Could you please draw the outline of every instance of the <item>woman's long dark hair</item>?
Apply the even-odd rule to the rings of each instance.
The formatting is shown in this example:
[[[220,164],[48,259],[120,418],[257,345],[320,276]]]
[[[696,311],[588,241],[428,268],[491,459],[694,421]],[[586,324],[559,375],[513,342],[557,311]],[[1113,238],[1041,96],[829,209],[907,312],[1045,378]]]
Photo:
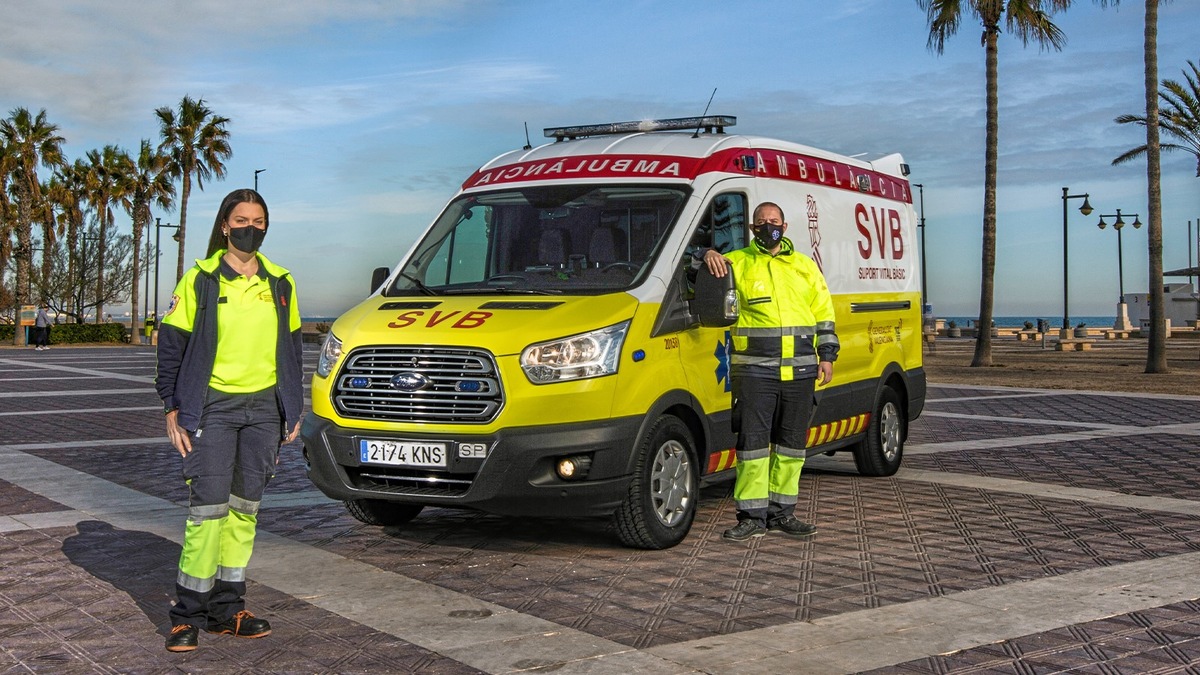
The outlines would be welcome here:
[[[252,203],[261,205],[264,213],[264,231],[269,228],[269,212],[266,202],[259,193],[252,189],[242,188],[230,192],[223,200],[216,216],[208,247],[206,257],[210,257],[220,250],[228,248],[227,238],[223,231],[224,227],[232,212],[241,203]]]

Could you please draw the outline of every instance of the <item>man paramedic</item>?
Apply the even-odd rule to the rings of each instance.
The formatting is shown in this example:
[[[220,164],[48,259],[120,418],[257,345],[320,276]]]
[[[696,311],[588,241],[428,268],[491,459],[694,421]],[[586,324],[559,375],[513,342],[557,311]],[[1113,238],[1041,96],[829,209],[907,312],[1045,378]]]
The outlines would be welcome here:
[[[749,246],[723,255],[712,249],[705,252],[703,261],[714,276],[721,277],[732,268],[737,288],[739,318],[732,330],[731,371],[734,425],[737,430],[735,498],[738,524],[723,533],[723,539],[743,541],[774,531],[797,537],[812,535],[817,529],[793,516],[798,494],[798,483],[805,456],[808,425],[813,405],[814,382],[830,383],[840,344],[835,333],[833,301],[821,271],[813,260],[795,250],[791,241],[782,235],[788,228],[781,207],[766,201],[754,209],[752,228],[754,239]]]

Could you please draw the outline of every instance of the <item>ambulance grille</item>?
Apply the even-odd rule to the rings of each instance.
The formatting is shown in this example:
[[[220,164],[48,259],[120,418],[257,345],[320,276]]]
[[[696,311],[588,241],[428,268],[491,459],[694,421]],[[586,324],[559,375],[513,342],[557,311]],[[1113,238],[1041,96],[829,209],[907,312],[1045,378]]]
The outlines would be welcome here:
[[[359,348],[348,355],[337,377],[333,391],[333,402],[340,416],[350,419],[419,423],[488,423],[495,419],[504,404],[504,398],[497,366],[491,354],[486,351],[451,347],[388,347]]]

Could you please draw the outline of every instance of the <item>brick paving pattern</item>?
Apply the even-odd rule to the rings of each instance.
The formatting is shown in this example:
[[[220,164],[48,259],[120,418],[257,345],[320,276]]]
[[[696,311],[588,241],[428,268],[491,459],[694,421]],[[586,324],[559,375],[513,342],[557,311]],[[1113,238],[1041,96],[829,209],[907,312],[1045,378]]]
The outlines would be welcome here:
[[[819,526],[816,537],[797,540],[775,535],[743,544],[723,542],[719,533],[735,521],[729,484],[705,488],[691,535],[675,549],[641,552],[621,547],[606,520],[525,519],[432,508],[401,528],[360,525],[337,503],[268,508],[259,513],[262,530],[330,553],[638,650],[808,621],[870,609],[1200,551],[1200,516],[1106,505],[925,481],[865,478],[812,462],[802,478],[798,516]],[[162,647],[179,546],[149,532],[116,528],[86,515],[77,525],[0,530],[0,672],[479,672],[462,663],[251,580],[249,608],[272,621],[274,632],[267,640],[243,640],[203,634],[198,652],[170,655]],[[904,461],[912,469],[1200,501],[1200,471],[1194,463],[1197,433],[1154,431],[1063,443],[1021,443],[1020,438],[1081,431],[1079,424],[1145,426],[1196,422],[1197,402],[1068,393],[1026,395],[1011,391],[932,387],[926,415],[912,426],[910,445],[1013,437],[1004,448],[913,453]],[[878,673],[1200,672],[1200,602],[1192,599],[876,669]],[[161,414],[154,410],[0,416],[0,444],[177,504],[187,503],[177,455],[166,443],[29,448],[25,444],[161,438]],[[69,377],[69,371],[4,366],[0,389],[0,412],[72,411],[157,405],[149,383],[102,377],[37,381],[36,377]],[[149,349],[57,349],[38,361],[149,378],[154,368]],[[0,477],[0,518],[65,511],[67,507]],[[269,495],[314,494],[295,443],[284,448]],[[66,395],[80,390],[131,390],[128,394]],[[0,359],[32,359],[29,353],[1,350]],[[1021,418],[1051,423],[1025,424],[993,418]]]
[[[264,515],[263,526],[273,532],[364,562],[639,648],[820,618],[846,612],[1200,549],[1200,517],[1105,508],[1073,502],[929,484],[812,473],[803,478],[798,517],[820,526],[817,536],[796,540],[774,535],[734,549],[718,535],[734,521],[728,486],[707,491],[691,535],[680,546],[666,551],[634,552],[621,548],[600,520],[593,523],[497,517],[441,509],[424,513],[400,531],[348,524],[340,506],[274,510]]]
[[[1197,673],[1200,662],[1200,599],[1139,612],[1135,612],[1040,633],[994,644],[868,671],[873,675],[1000,673],[1103,673],[1108,674]]]
[[[479,671],[332,614],[257,583],[249,582],[248,600],[261,615],[270,617],[273,632],[267,639],[249,640],[201,633],[201,648],[190,654],[170,654],[163,649],[179,546],[149,533],[124,531],[97,521],[82,521],[77,527],[0,533],[0,555],[8,570],[0,579],[0,671],[62,673],[177,672],[182,667],[192,673],[264,672],[321,673],[377,672],[470,673]]]

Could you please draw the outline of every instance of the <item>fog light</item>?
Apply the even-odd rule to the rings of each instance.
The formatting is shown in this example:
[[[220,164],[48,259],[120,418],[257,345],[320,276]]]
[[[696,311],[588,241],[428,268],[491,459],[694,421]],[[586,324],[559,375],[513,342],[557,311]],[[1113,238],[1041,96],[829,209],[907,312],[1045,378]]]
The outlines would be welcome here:
[[[587,477],[591,462],[591,457],[587,455],[579,455],[566,457],[559,459],[556,464],[556,472],[559,477],[564,480],[581,480]]]

